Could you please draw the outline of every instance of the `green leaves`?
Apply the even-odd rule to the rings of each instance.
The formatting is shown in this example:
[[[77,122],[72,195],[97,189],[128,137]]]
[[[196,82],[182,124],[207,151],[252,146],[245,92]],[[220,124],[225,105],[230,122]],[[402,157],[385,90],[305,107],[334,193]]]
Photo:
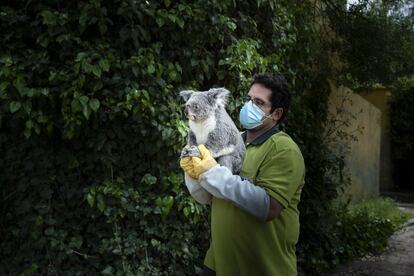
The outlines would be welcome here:
[[[158,26],[159,27],[163,27],[167,22],[171,22],[178,25],[180,29],[183,29],[185,24],[184,20],[179,16],[176,10],[172,9],[168,10],[162,9],[158,10],[157,11],[157,16],[155,19]]]
[[[90,66],[88,66],[89,73],[90,72],[92,72],[95,76],[99,78],[101,75],[101,70],[98,66],[94,65]]]
[[[88,203],[90,207],[93,207],[95,203],[96,195],[96,190],[95,188],[91,188],[90,192],[86,194],[86,198]]]
[[[46,10],[45,10],[41,12],[41,16],[43,20],[42,19],[43,24],[50,26],[63,25],[67,22],[68,18],[68,15],[64,13],[60,13],[56,11]]]
[[[81,95],[77,93],[75,93],[75,97],[72,101],[71,104],[72,112],[76,113],[81,112],[85,119],[89,119],[89,117],[92,111],[97,112],[100,106],[100,104],[99,100],[95,99],[90,99],[89,97],[85,95]]]
[[[153,74],[155,72],[155,68],[153,64],[149,64],[151,65],[148,65],[147,70],[148,74]]]
[[[25,80],[24,82],[23,76],[19,74],[15,80],[13,81],[13,85],[21,95],[22,94],[24,93],[24,89],[26,85]]]
[[[84,96],[80,96],[78,99],[81,105],[82,110],[82,114],[84,115],[86,119],[89,119],[90,111],[91,111],[89,105],[88,106],[89,99],[88,97],[83,95]]]
[[[102,70],[102,71],[107,72],[109,72],[110,67],[109,62],[107,59],[102,59],[99,61],[99,65]]]
[[[100,104],[99,100],[95,99],[91,99],[89,102],[89,105],[91,109],[95,112],[99,109]]]
[[[42,12],[41,11],[41,15],[43,19],[43,24],[50,25],[56,25],[58,19],[57,14],[47,10]]]
[[[89,98],[87,96],[83,95],[78,98],[80,103],[83,105],[81,106],[87,106],[88,102],[89,102]]]
[[[21,103],[19,102],[12,101],[11,103],[10,101],[9,108],[10,112],[13,113],[17,112],[21,107]]]
[[[156,177],[151,175],[152,174],[146,174],[142,177],[141,182],[143,184],[149,186],[153,185],[157,182],[157,178]]]
[[[165,220],[167,217],[174,203],[174,200],[172,196],[168,196],[164,197],[158,197],[155,202],[160,211],[162,219]]]
[[[177,120],[175,123],[176,128],[182,137],[183,138],[187,137],[189,129],[189,128],[186,123],[182,120]]]

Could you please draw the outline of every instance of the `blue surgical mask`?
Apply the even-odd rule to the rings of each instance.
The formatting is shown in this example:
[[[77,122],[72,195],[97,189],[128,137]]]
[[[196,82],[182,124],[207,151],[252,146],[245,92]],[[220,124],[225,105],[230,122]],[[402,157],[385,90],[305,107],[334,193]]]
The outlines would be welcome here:
[[[240,112],[239,117],[240,122],[244,128],[248,129],[252,129],[263,124],[263,120],[262,122],[263,117],[268,117],[269,119],[269,116],[265,116],[265,112],[263,111],[250,100],[246,103],[245,103]]]

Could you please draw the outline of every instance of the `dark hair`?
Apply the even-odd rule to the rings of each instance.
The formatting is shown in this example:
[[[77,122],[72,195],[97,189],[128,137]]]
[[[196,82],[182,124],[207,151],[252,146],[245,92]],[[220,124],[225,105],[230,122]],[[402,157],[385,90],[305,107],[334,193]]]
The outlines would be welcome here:
[[[289,109],[291,100],[291,95],[289,91],[287,82],[285,78],[281,75],[276,75],[269,73],[262,73],[256,74],[252,77],[251,87],[254,84],[260,84],[272,91],[271,99],[272,105],[271,112],[280,107],[283,108],[283,112],[282,116],[279,121],[279,123],[283,121]]]

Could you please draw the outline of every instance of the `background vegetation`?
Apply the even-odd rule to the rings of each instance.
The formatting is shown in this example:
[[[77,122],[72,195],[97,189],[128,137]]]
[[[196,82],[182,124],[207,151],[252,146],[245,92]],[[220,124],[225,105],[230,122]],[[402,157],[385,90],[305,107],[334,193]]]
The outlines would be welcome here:
[[[376,254],[381,252],[386,247],[389,236],[402,225],[406,221],[413,216],[400,210],[399,210],[395,202],[389,198],[377,197],[372,197],[353,204],[346,209],[342,209],[338,210],[339,216],[339,220],[337,224],[338,242],[336,249],[339,253],[341,260],[359,257],[369,254]]]
[[[329,19],[331,29],[340,39],[340,46],[337,51],[343,72],[338,79],[345,85],[354,89],[354,91],[367,90],[375,86],[386,87],[393,93],[390,103],[390,128],[395,188],[403,190],[414,190],[413,179],[410,172],[414,169],[413,132],[414,117],[411,108],[414,98],[414,0],[360,0],[350,2],[348,9],[341,9],[341,1],[326,1],[326,14]]]
[[[201,90],[216,86],[226,86],[233,94],[227,110],[236,120],[242,96],[247,92],[250,75],[256,72],[272,71],[284,74],[295,97],[291,112],[284,128],[298,143],[306,159],[307,177],[301,203],[301,238],[298,250],[300,270],[305,273],[316,273],[352,255],[345,246],[341,253],[337,248],[340,235],[340,215],[330,203],[346,185],[347,177],[343,173],[343,156],[335,155],[323,141],[327,97],[329,93],[327,78],[346,73],[330,56],[340,52],[341,41],[333,31],[332,22],[325,17],[330,1],[321,6],[308,1],[163,1],[91,0],[87,1],[3,1],[0,7],[0,150],[0,185],[1,189],[0,210],[0,270],[6,274],[113,275],[192,275],[199,271],[208,242],[208,208],[196,204],[186,191],[178,164],[179,152],[185,143],[186,125],[178,92],[185,87]],[[358,222],[367,223],[363,215]]]

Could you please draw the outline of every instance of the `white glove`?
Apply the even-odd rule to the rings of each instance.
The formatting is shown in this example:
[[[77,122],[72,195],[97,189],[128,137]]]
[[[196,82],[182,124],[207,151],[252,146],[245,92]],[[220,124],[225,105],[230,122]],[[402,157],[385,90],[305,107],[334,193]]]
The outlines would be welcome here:
[[[185,173],[185,183],[190,193],[195,200],[201,204],[208,204],[210,203],[212,199],[212,195],[205,190],[200,184],[197,180],[192,178]]]
[[[240,208],[246,211],[257,218],[262,221],[266,221],[269,211],[270,197],[262,187],[257,186],[249,181],[250,180],[243,179],[238,175],[233,175],[231,171],[226,167],[218,165],[199,175],[200,184],[205,190],[215,197],[228,200],[232,202]]]

